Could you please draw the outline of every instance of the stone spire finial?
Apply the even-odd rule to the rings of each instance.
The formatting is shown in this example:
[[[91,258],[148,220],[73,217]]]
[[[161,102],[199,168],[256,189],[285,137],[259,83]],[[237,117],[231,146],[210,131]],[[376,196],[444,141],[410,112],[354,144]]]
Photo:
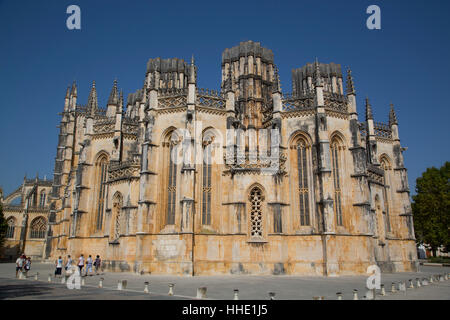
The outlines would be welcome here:
[[[396,115],[394,108],[394,106],[391,102],[390,107],[389,120],[389,124],[390,126],[394,125],[398,125],[398,123]]]
[[[366,121],[370,119],[370,120],[374,120],[373,119],[372,109],[370,104],[369,99],[367,96],[365,100],[366,116]]]
[[[93,116],[95,115],[98,109],[97,91],[96,90],[95,81],[94,79],[92,86],[88,99],[88,110],[90,115]]]
[[[116,111],[118,113],[122,113],[123,109],[124,98],[123,97],[123,91],[121,88],[119,100]]]
[[[350,67],[349,69],[348,67],[347,74],[347,95],[356,95],[354,85],[352,76]]]
[[[118,92],[117,83],[117,79],[115,79],[114,82],[113,87],[110,94],[108,101],[108,105],[116,105],[118,102]]]
[[[68,86],[66,92],[65,98],[68,99],[69,99],[70,95],[70,90],[71,92],[70,87],[71,86]]]
[[[196,69],[195,64],[194,55],[192,55],[191,62],[189,69],[189,83],[194,84],[196,83]]]
[[[314,70],[315,85],[318,86],[322,86],[321,75],[320,71],[320,67],[317,57],[314,64],[315,72]]]
[[[274,93],[277,92],[281,93],[281,86],[279,76],[278,69],[279,68],[275,66],[274,71],[274,75],[275,77],[273,85],[273,91]]]
[[[74,97],[77,97],[77,88],[76,83],[74,80],[73,82],[70,94]]]

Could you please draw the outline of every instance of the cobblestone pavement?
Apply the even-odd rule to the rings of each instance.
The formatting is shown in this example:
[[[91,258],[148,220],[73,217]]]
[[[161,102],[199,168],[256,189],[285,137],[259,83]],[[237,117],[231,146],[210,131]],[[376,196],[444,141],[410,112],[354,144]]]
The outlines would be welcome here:
[[[353,290],[357,289],[361,300],[366,293],[365,287],[367,276],[316,277],[308,276],[250,276],[244,275],[183,277],[179,276],[141,275],[130,273],[105,273],[97,275],[83,277],[85,284],[80,290],[71,290],[52,275],[52,283],[47,282],[49,274],[54,274],[53,264],[39,263],[34,263],[27,279],[21,280],[15,278],[15,265],[11,263],[1,263],[0,268],[0,299],[152,299],[195,299],[198,287],[207,287],[207,298],[212,299],[228,300],[233,298],[233,289],[239,289],[239,299],[265,300],[269,297],[268,292],[276,293],[275,299],[290,300],[310,300],[317,296],[322,297],[326,300],[336,300],[336,293],[341,291],[343,300],[349,300],[353,298]],[[427,286],[412,289],[408,288],[409,279],[428,278],[432,275],[450,273],[450,267],[422,266],[418,273],[387,273],[381,275],[381,283],[385,285],[386,296],[380,296],[380,290],[377,291],[377,299],[384,300],[403,300],[407,299],[422,300],[450,300],[450,280],[435,282]],[[406,282],[406,291],[391,293],[391,282],[397,282]],[[127,289],[121,291],[117,290],[117,284],[119,280],[127,280]],[[170,282],[174,284],[174,296],[168,296]],[[144,293],[144,281],[149,281],[149,294]],[[100,278],[104,278],[103,283],[103,288],[98,288]],[[34,277],[37,272],[39,280],[35,282]]]

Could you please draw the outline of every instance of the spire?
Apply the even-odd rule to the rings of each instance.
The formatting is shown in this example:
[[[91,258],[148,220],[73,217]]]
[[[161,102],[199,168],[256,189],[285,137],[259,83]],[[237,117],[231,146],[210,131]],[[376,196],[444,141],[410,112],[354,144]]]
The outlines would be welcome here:
[[[279,68],[275,67],[274,74],[275,77],[273,87],[273,91],[274,93],[277,92],[281,93],[281,88],[279,76],[278,69]]]
[[[321,76],[319,63],[317,57],[314,64],[315,69],[314,73],[315,83],[316,86],[322,86]]]
[[[373,119],[372,109],[370,104],[369,99],[367,96],[365,101],[366,113],[366,121],[370,119],[370,120],[374,120]]]
[[[92,86],[88,99],[88,112],[89,112],[91,116],[94,116],[96,114],[98,107],[97,93],[95,85],[95,81],[94,80]]]
[[[356,95],[354,85],[352,76],[350,67],[349,69],[348,67],[347,74],[347,95]]]
[[[123,97],[123,90],[120,91],[120,96],[116,111],[118,113],[122,113],[123,109],[123,104],[124,100]]]
[[[194,64],[195,63],[194,56],[195,55],[192,55],[191,62],[189,70],[189,83],[194,84],[196,83],[196,68]]]
[[[76,83],[74,80],[73,82],[70,94],[74,97],[77,97],[77,88]]]
[[[65,98],[68,99],[69,99],[71,90],[70,91],[70,86],[68,86],[66,92]]]
[[[389,120],[389,124],[390,126],[394,125],[398,125],[398,123],[396,115],[394,108],[394,106],[391,102],[390,107]]]
[[[117,105],[118,101],[118,94],[117,81],[115,78],[114,82],[113,87],[110,94],[108,101],[108,105]]]

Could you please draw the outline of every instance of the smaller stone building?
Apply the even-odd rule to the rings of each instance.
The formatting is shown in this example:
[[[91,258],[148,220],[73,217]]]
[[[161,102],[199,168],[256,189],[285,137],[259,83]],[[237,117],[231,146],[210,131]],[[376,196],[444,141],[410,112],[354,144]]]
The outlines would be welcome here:
[[[41,259],[45,254],[45,245],[48,234],[48,221],[50,211],[48,197],[51,191],[52,181],[45,179],[41,179],[37,176],[33,179],[28,179],[24,177],[23,183],[14,191],[3,199],[3,195],[0,195],[0,201],[3,205],[3,213],[7,222],[8,226],[6,234],[6,240],[3,247],[0,252],[0,259],[5,260],[14,260],[21,252],[33,259]]]

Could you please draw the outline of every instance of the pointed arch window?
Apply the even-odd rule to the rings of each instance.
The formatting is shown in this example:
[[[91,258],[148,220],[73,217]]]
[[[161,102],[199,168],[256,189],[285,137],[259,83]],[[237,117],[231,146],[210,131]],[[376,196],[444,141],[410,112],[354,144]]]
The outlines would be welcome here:
[[[309,197],[308,160],[308,156],[307,156],[309,149],[304,139],[299,139],[295,145],[296,153],[297,167],[298,191],[299,205],[300,221],[300,225],[305,226],[310,225],[310,210]]]
[[[340,167],[341,159],[341,152],[342,148],[340,142],[336,139],[334,139],[331,144],[332,166],[332,170],[334,185],[334,208],[336,219],[336,224],[339,226],[343,226],[342,203],[341,177],[341,171]]]
[[[41,217],[36,217],[31,223],[31,224],[30,238],[38,239],[42,239],[46,237],[45,236],[47,225],[45,218]]]
[[[212,191],[212,155],[214,144],[215,137],[212,132],[207,132],[203,139],[203,153],[202,176],[202,225],[211,225],[211,213]]]
[[[16,219],[13,217],[9,217],[7,221],[7,229],[5,237],[8,238],[14,238],[15,231]]]
[[[386,228],[387,232],[391,232],[390,218],[390,214],[389,209],[390,211],[389,202],[389,195],[387,190],[390,188],[390,183],[391,185],[390,179],[391,167],[387,159],[386,158],[382,158],[380,162],[381,162],[381,167],[383,168],[384,172],[384,181],[385,187],[383,188],[384,204],[385,202]]]
[[[102,155],[97,162],[97,187],[98,185],[97,201],[96,226],[96,230],[101,230],[103,225],[103,218],[105,199],[106,184],[107,180],[108,164],[108,159],[106,155]]]
[[[250,228],[251,238],[262,238],[263,234],[262,223],[262,209],[263,195],[261,189],[257,187],[253,187],[255,188],[251,189],[249,198],[251,207],[250,216],[250,224],[251,222]]]
[[[167,195],[167,205],[166,220],[166,224],[171,225],[175,225],[176,201],[177,175],[177,152],[178,136],[173,132],[169,143],[168,153],[167,155],[169,164],[168,167]]]
[[[41,208],[45,207],[46,194],[45,190],[42,190],[40,194],[40,198],[39,205]]]

